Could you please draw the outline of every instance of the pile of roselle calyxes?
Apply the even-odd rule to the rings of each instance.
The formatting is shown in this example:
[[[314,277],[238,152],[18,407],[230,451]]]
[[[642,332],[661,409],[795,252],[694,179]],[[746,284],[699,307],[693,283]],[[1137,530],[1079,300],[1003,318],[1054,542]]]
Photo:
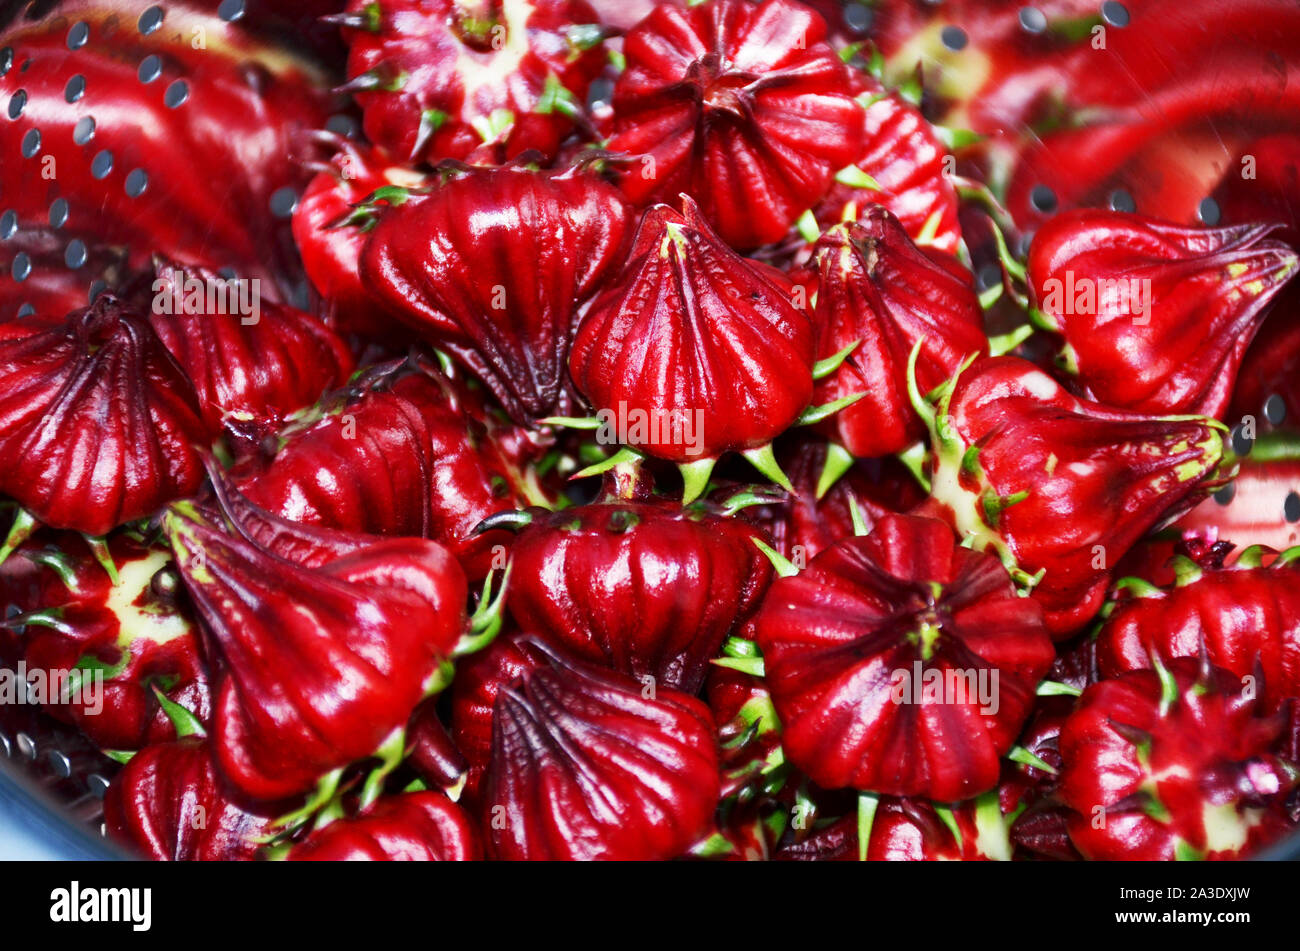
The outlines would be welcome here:
[[[232,23],[201,2],[168,4],[160,28],[111,3],[74,0],[65,18],[8,25],[0,101],[22,102],[0,129],[0,155],[36,154],[5,171],[4,243],[20,258],[0,287],[0,488],[13,522],[0,554],[0,663],[24,682],[0,703],[0,729],[74,728],[110,785],[103,803],[109,837],[153,859],[1179,859],[1253,856],[1300,823],[1300,443],[1287,432],[1299,364],[1296,115],[1226,68],[1213,74],[1277,125],[1265,142],[1232,125],[1234,110],[1154,72],[1130,107],[1118,76],[1143,59],[1138,22],[1162,22],[1167,44],[1190,62],[1202,53],[1167,0],[1129,3],[1132,30],[1078,1],[1057,5],[1089,31],[1038,30],[1006,4],[969,5],[959,45],[933,5],[831,3],[394,0],[268,4]],[[1222,119],[1221,146],[1253,152],[1250,178],[1192,176],[1181,124],[1122,139],[1107,118],[1156,100],[1189,123]],[[71,72],[96,96],[92,144],[78,140]],[[1236,12],[1215,49],[1265,43]],[[1271,10],[1276,36],[1300,35],[1300,13]],[[73,60],[65,34],[72,19],[89,25]],[[152,53],[163,63],[158,82],[134,67]],[[137,163],[149,188],[123,188]],[[224,38],[194,49],[197,27]]]

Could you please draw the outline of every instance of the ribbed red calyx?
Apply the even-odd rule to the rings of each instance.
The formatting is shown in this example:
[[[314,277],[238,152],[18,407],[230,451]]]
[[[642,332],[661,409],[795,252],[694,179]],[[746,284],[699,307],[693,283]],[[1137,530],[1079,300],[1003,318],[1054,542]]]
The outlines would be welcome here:
[[[171,742],[152,745],[134,755],[114,779],[104,798],[104,819],[111,838],[149,859],[160,861],[218,861],[255,859],[263,839],[273,833],[274,810],[243,801],[216,769],[209,741],[199,736],[190,736]]]
[[[1074,812],[1069,821],[1070,839],[1086,859],[1160,860],[1239,857],[1282,835],[1290,825],[1285,804],[1296,788],[1300,767],[1278,755],[1283,741],[1284,715],[1263,716],[1256,693],[1239,677],[1195,658],[1178,658],[1153,670],[1133,671],[1088,687],[1062,730],[1059,743],[1063,766],[1058,795]]]
[[[382,797],[356,816],[338,819],[315,831],[289,851],[286,857],[289,861],[470,861],[482,858],[482,844],[472,821],[459,806],[442,794],[425,791]]]
[[[384,211],[367,242],[361,258],[362,277],[383,303],[429,343],[453,354],[484,381],[516,421],[522,424],[569,409],[566,363],[577,324],[586,305],[621,264],[631,227],[630,212],[618,190],[579,166],[560,173],[513,168],[466,169],[431,190]]]
[[[853,69],[852,77],[858,100],[863,103],[864,148],[852,167],[868,176],[856,176],[850,168],[839,173],[826,196],[813,208],[817,222],[824,228],[860,218],[864,209],[875,203],[883,206],[898,219],[911,239],[928,248],[956,255],[962,240],[956,190],[949,175],[948,152],[919,109],[906,101],[898,91],[890,91],[867,74]]]
[[[708,831],[719,796],[718,754],[709,710],[700,701],[668,688],[649,690],[629,676],[554,657],[498,691],[494,705],[492,757],[483,796],[484,829],[490,840],[489,855],[502,860],[660,860],[679,857]]]
[[[478,802],[492,755],[493,712],[497,696],[502,688],[516,682],[528,671],[544,663],[547,658],[529,635],[516,631],[502,634],[485,650],[468,656],[458,662],[451,690],[452,738],[468,764],[463,798],[470,803]]]
[[[982,793],[997,783],[1001,756],[1009,750],[1034,701],[1034,689],[1051,664],[1054,653],[1037,604],[1018,595],[997,558],[961,547],[950,528],[939,520],[908,515],[885,515],[868,536],[847,539],[822,552],[803,572],[774,581],[752,625],[763,656],[766,679],[783,727],[782,742],[789,760],[823,788],[851,787],[870,792],[954,801]]]
[[[493,419],[483,402],[459,382],[421,363],[410,365],[400,363],[377,366],[342,393],[326,398],[313,414],[282,432],[279,449],[270,459],[249,461],[232,470],[231,478],[250,502],[282,518],[322,528],[379,535],[431,537],[449,546],[472,577],[483,577],[493,562],[493,547],[510,541],[506,532],[472,534],[479,521],[535,490],[524,471],[536,446]]]
[[[848,70],[825,40],[826,24],[815,11],[793,0],[767,0],[760,5],[734,0],[712,0],[687,8],[661,3],[624,38],[627,67],[614,86],[614,128],[607,147],[631,157],[617,172],[620,186],[637,206],[675,199],[679,192],[690,194],[725,241],[740,249],[781,240],[798,217],[824,197],[836,173],[862,156],[862,108],[855,99]]]
[[[593,304],[579,328],[570,359],[573,381],[599,414],[604,411],[619,441],[674,463],[697,463],[730,450],[748,450],[766,446],[797,419],[812,399],[813,335],[809,314],[792,303],[790,291],[775,282],[765,267],[752,264],[722,243],[691,200],[683,196],[684,214],[664,204],[651,208],[642,219],[629,260],[619,278]]]
[[[391,339],[401,325],[379,308],[373,294],[363,284],[360,272],[360,256],[375,219],[356,208],[379,189],[394,187],[417,188],[426,182],[424,174],[394,161],[381,150],[351,141],[322,136],[324,141],[337,147],[337,152],[317,172],[306,187],[293,212],[292,230],[308,279],[324,303],[323,311],[331,326],[343,333],[354,333],[366,338]]]
[[[1185,555],[1175,556],[1176,583],[1164,589],[1134,579],[1121,590],[1119,599],[1096,635],[1098,664],[1103,676],[1112,677],[1129,670],[1150,668],[1153,658],[1198,657],[1203,649],[1211,663],[1241,678],[1257,679],[1256,692],[1270,711],[1276,709],[1286,698],[1300,697],[1300,570],[1296,563],[1300,548],[1281,554],[1255,546],[1241,553],[1230,566],[1197,563]]]
[[[588,88],[605,66],[604,34],[595,11],[582,0],[351,0],[345,14],[330,18],[342,25],[349,52],[345,90],[353,92],[362,110],[366,138],[397,156],[413,160],[460,159],[498,163],[531,149],[553,157],[562,141],[583,118]]]
[[[867,395],[838,413],[827,426],[852,454],[865,457],[893,455],[924,436],[925,426],[908,402],[908,358],[914,346],[921,343],[914,373],[921,392],[928,392],[954,374],[967,357],[988,353],[981,310],[970,273],[952,256],[917,248],[894,215],[879,205],[869,205],[856,222],[835,225],[823,234],[814,248],[819,275],[816,304],[813,311],[818,359],[825,359],[856,343],[847,360],[830,376],[818,382],[813,401],[822,404],[860,392]]]
[[[612,497],[596,503],[551,513],[538,511],[511,547],[512,568],[506,603],[517,624],[580,659],[691,694],[697,692],[724,639],[750,616],[770,582],[772,567],[753,542],[766,539],[761,530],[701,503],[684,509],[677,503],[647,497],[627,501]]]
[[[214,743],[220,768],[236,787],[253,798],[276,799],[307,791],[326,773],[374,754],[408,719],[439,667],[465,632],[465,577],[451,556],[435,542],[405,538],[384,540],[313,569],[293,564],[217,527],[210,518],[187,504],[168,510],[163,526],[205,633],[208,656],[217,666]]]
[[[1062,359],[1086,395],[1107,405],[1151,413],[1196,413],[1220,418],[1226,411],[1243,357],[1272,301],[1297,271],[1297,254],[1283,242],[1266,238],[1274,227],[1262,224],[1210,229],[1185,227],[1141,216],[1101,210],[1080,210],[1055,216],[1036,232],[1028,256],[1028,275],[1034,302],[1044,321],[1057,329],[1065,343]]]
[[[277,429],[290,414],[314,404],[324,392],[344,383],[353,368],[353,359],[342,339],[310,314],[260,298],[260,286],[224,280],[212,270],[156,259],[149,317],[150,325],[194,386],[202,419],[214,436],[226,429],[254,438]]]
[[[48,525],[102,535],[119,524],[149,515],[168,502],[196,491],[203,477],[196,448],[206,441],[206,432],[197,412],[194,391],[142,317],[115,298],[103,294],[88,309],[24,336],[16,334],[0,341],[0,376],[6,384],[0,399],[0,489]]]
[[[1223,454],[1222,427],[1206,416],[1153,416],[1112,408],[1072,396],[1047,374],[1017,356],[979,359],[945,388],[929,422],[935,454],[932,496],[921,508],[949,520],[970,546],[997,552],[1022,587],[1032,587],[1053,637],[1064,638],[1092,618],[1100,608],[1114,568],[1127,551],[1152,528],[1186,511],[1209,492]]]

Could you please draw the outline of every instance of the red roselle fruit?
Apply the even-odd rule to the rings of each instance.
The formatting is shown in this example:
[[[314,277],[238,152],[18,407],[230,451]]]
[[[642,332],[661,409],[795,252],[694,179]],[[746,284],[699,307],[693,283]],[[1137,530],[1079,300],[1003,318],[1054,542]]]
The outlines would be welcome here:
[[[637,206],[670,200],[683,191],[699,202],[707,219],[726,242],[739,249],[781,240],[798,217],[825,196],[835,174],[862,155],[862,108],[855,99],[848,70],[825,40],[825,23],[815,11],[792,0],[770,0],[756,5],[738,0],[711,0],[686,9],[667,3],[658,6],[623,40],[627,66],[615,85],[614,126],[607,148],[629,154],[630,160],[615,172],[622,188]]]
[[[351,0],[346,14],[329,19],[343,26],[349,48],[346,91],[353,93],[364,114],[366,138],[394,155],[414,160],[446,157],[499,162],[531,149],[552,157],[576,121],[583,122],[588,87],[604,68],[603,29],[590,5],[579,0]]]
[[[321,141],[338,149],[329,162],[312,165],[318,171],[308,184],[295,209],[292,222],[293,235],[310,282],[323,302],[323,311],[331,327],[366,338],[390,338],[396,331],[396,322],[379,308],[373,294],[362,283],[359,258],[374,221],[373,216],[355,209],[377,190],[392,187],[417,188],[425,182],[425,175],[394,162],[381,151],[322,132]]]
[[[1252,692],[1237,676],[1192,658],[1178,658],[1153,670],[1133,671],[1089,687],[1061,731],[1061,798],[1074,812],[1069,825],[1070,837],[1085,859],[1161,860],[1240,857],[1282,834],[1289,826],[1283,804],[1295,788],[1300,768],[1274,754],[1283,734],[1283,715],[1263,716]]]
[[[542,494],[517,465],[505,442],[497,439],[485,406],[456,381],[424,365],[401,362],[377,366],[282,434],[280,449],[270,461],[245,463],[231,474],[248,500],[280,517],[315,526],[369,534],[431,537],[448,545],[475,578],[484,576],[498,556],[494,548],[509,541],[508,532],[472,535],[480,520],[510,504],[513,497],[543,502]]]
[[[1032,587],[1052,636],[1063,639],[1095,615],[1102,604],[1114,564],[1153,527],[1182,513],[1203,497],[1223,455],[1222,426],[1209,418],[1190,416],[1156,417],[1115,409],[1071,396],[1047,374],[1016,356],[978,360],[939,392],[933,413],[917,397],[918,410],[929,416],[934,454],[931,498],[922,508],[948,519],[975,549],[997,552],[1022,587]]]
[[[73,554],[75,541],[59,536],[63,548],[26,546],[12,556],[41,570],[47,579],[40,603],[7,620],[8,626],[22,628],[23,659],[29,671],[43,671],[51,688],[44,700],[47,712],[78,727],[102,749],[131,750],[175,737],[174,725],[159,700],[159,694],[205,720],[211,713],[207,670],[202,660],[196,629],[179,604],[180,582],[168,552],[114,536],[102,555],[113,563],[113,575],[89,552]]]
[[[1120,598],[1097,633],[1097,659],[1103,677],[1114,677],[1127,670],[1150,668],[1153,658],[1198,657],[1203,649],[1211,663],[1239,677],[1257,680],[1255,691],[1271,711],[1285,699],[1300,696],[1300,547],[1281,554],[1254,545],[1240,554],[1229,567],[1222,564],[1223,553],[1199,564],[1183,554],[1175,557],[1176,582],[1166,590],[1133,578],[1120,584]]]
[[[526,672],[546,662],[546,654],[539,650],[531,636],[517,632],[500,634],[486,650],[469,655],[458,662],[451,690],[452,738],[468,764],[463,797],[466,801],[477,802],[492,755],[493,710],[499,690],[518,682]]]
[[[764,538],[762,531],[741,520],[724,516],[718,508],[698,502],[687,508],[643,493],[628,499],[611,494],[594,504],[553,512],[538,510],[504,514],[501,522],[522,526],[512,547],[507,604],[517,625],[583,660],[630,674],[639,680],[696,694],[724,639],[752,613],[771,579],[771,567],[754,542]]]
[[[919,342],[915,374],[921,392],[928,392],[954,374],[968,356],[987,354],[982,312],[970,273],[955,259],[917,249],[896,217],[879,205],[869,205],[857,222],[835,225],[822,235],[814,248],[820,278],[813,315],[817,338],[816,353],[821,360],[854,346],[847,360],[831,375],[818,383],[813,397],[818,404],[861,393],[866,397],[840,411],[828,425],[837,439],[853,455],[867,457],[893,455],[924,436],[925,427],[908,402],[908,355]]]
[[[355,817],[338,819],[315,831],[289,851],[286,857],[289,861],[470,861],[483,858],[481,842],[472,822],[462,809],[440,792],[413,792],[379,799]]]
[[[466,579],[449,554],[437,544],[419,539],[387,539],[314,569],[294,565],[216,527],[210,519],[188,504],[169,509],[163,526],[205,631],[209,655],[221,666],[216,686],[214,746],[221,770],[237,788],[253,798],[276,799],[308,791],[324,774],[377,753],[404,725],[465,630]]]
[[[923,247],[956,255],[961,247],[962,237],[958,216],[958,199],[946,163],[951,161],[935,130],[916,107],[907,102],[898,91],[888,91],[865,72],[852,71],[859,101],[864,103],[864,148],[854,165],[838,172],[828,194],[812,209],[817,223],[824,229],[841,222],[859,220],[864,208],[878,203],[898,219],[910,238]]]
[[[788,293],[769,276],[769,269],[751,264],[723,245],[690,199],[683,196],[684,215],[664,204],[651,208],[641,221],[630,260],[618,281],[596,300],[578,330],[569,362],[575,384],[594,407],[605,431],[597,439],[616,441],[683,466],[687,503],[701,494],[716,458],[728,450],[742,451],[765,472],[786,479],[770,461],[772,439],[794,423],[808,406],[813,392],[813,330],[808,314],[794,306]]]
[[[287,415],[315,403],[322,393],[344,383],[352,369],[352,358],[341,338],[311,315],[260,297],[259,289],[246,281],[226,281],[210,270],[156,259],[149,317],[151,326],[195,387],[202,419],[214,435],[225,429],[254,437],[277,430]]]
[[[265,805],[248,804],[228,785],[215,766],[209,741],[196,734],[175,741],[151,746],[134,755],[110,785],[104,799],[104,817],[109,836],[148,858],[161,861],[191,861],[250,860],[256,857],[261,841],[273,832],[274,811]]]
[[[559,174],[519,168],[467,169],[422,196],[389,198],[397,206],[384,210],[365,247],[360,266],[368,287],[392,311],[432,345],[452,353],[485,382],[516,422],[525,424],[568,408],[566,366],[574,332],[587,303],[621,262],[630,231],[630,211],[617,190],[579,166]]]
[[[168,502],[196,491],[203,477],[196,447],[205,441],[205,429],[197,412],[194,391],[144,320],[116,298],[103,294],[84,312],[70,314],[62,323],[0,340],[0,376],[6,383],[0,398],[0,489],[46,524],[101,536],[119,524],[149,515]]]
[[[782,742],[789,760],[823,788],[851,786],[864,791],[956,801],[987,791],[998,781],[1000,757],[1010,749],[1034,701],[1034,689],[1053,661],[1053,650],[1037,603],[1019,596],[997,559],[962,547],[945,522],[916,516],[889,514],[878,521],[870,536],[847,539],[822,552],[804,571],[774,581],[752,625],[763,655],[766,678],[783,730]]]
[[[1086,395],[1102,403],[1146,413],[1195,413],[1218,417],[1226,411],[1240,363],[1271,302],[1297,271],[1297,254],[1283,242],[1267,239],[1271,225],[1249,225],[1212,229],[1190,228],[1114,211],[1084,210],[1056,215],[1035,234],[1028,257],[1028,278],[1040,320],[1064,338],[1062,361]]]
[[[553,654],[546,663],[524,673],[518,683],[502,687],[496,695],[493,724],[492,759],[483,799],[485,830],[490,839],[489,853],[501,860],[662,860],[679,856],[708,831],[719,796],[718,756],[709,709],[697,700],[673,690],[646,687],[626,675],[571,662]]]

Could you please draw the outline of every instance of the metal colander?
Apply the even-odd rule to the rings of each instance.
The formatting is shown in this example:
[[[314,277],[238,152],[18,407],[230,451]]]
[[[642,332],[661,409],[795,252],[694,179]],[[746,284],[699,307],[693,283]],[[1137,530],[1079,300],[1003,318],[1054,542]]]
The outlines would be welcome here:
[[[0,705],[0,858],[120,858],[126,855],[103,837],[102,797],[118,767],[75,730],[47,716],[36,704]],[[140,84],[155,84],[167,109],[197,109],[194,92],[184,78],[165,77],[165,43],[176,34],[165,3],[116,4],[117,12],[108,19],[87,0],[0,0],[0,78],[21,76],[31,67],[21,39],[36,30],[63,34],[63,56],[58,62],[43,61],[43,68],[59,69],[66,105],[80,116],[71,132],[96,181],[110,176],[139,209],[167,201],[168,191],[146,159],[124,168],[124,157],[96,146],[96,91],[76,67],[82,51],[110,48],[127,42],[140,52],[136,75]],[[70,195],[54,194],[39,220],[24,220],[8,205],[14,189],[30,188],[28,176],[37,174],[43,145],[39,119],[27,113],[28,99],[19,82],[0,85],[0,122],[20,123],[23,129],[15,154],[0,154],[0,283],[13,282],[0,298],[7,302],[1,321],[35,312],[22,291],[73,286],[87,303],[120,278],[129,259],[152,249],[94,245],[79,235]],[[283,14],[283,5],[254,0],[197,0],[171,18],[205,16],[212,43],[248,31],[281,38],[294,46],[341,52],[334,29],[316,21],[331,5],[321,0],[303,0],[301,13]],[[843,2],[843,22],[850,32],[866,35],[874,23],[870,2]],[[1300,521],[1300,486],[1279,488],[1277,519],[1290,525]],[[286,223],[298,200],[294,188],[277,189],[264,212],[272,218]],[[1042,12],[1028,4],[1013,14],[1026,34],[1040,34],[1048,24]],[[968,47],[969,35],[955,21],[941,30],[941,45],[955,53]],[[1106,23],[1122,28],[1129,26],[1129,11],[1120,2],[1108,0],[1098,8]],[[1300,858],[1300,835],[1271,849],[1264,858]],[[331,118],[326,127],[345,136],[356,130],[355,119],[344,112]],[[630,0],[615,20],[636,20],[651,4],[643,0]],[[1057,197],[1044,187],[1030,197],[1038,211],[1051,212]],[[1120,187],[1111,194],[1110,205],[1117,210],[1133,210],[1133,198]],[[1217,224],[1219,212],[1212,198],[1205,198],[1199,212],[1204,224]],[[306,307],[308,291],[305,284],[280,290],[292,302]],[[599,79],[591,90],[594,102],[608,102],[611,84]],[[1275,398],[1263,410],[1272,425],[1282,422],[1284,410]],[[0,630],[0,662],[9,663],[4,632]],[[982,285],[1000,280],[997,270],[979,275]],[[1220,505],[1231,502],[1231,485],[1215,497]]]

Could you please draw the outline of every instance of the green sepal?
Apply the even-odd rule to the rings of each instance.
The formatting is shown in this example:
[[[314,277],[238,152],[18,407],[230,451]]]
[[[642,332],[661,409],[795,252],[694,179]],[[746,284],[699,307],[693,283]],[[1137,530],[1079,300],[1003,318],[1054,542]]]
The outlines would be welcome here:
[[[833,374],[856,348],[861,345],[862,339],[851,343],[836,353],[815,363],[813,367],[812,376],[815,381],[819,381]]]
[[[762,446],[742,451],[742,455],[763,475],[793,495],[794,489],[788,478],[781,469],[776,459],[771,442]]]
[[[682,505],[689,505],[703,495],[707,489],[712,473],[717,461],[716,457],[709,457],[692,462],[679,464],[678,468],[683,481],[683,490]]]
[[[779,577],[791,577],[797,575],[800,569],[758,537],[751,537],[751,541],[761,550],[771,563]]]
[[[828,418],[837,412],[855,403],[866,396],[865,391],[845,396],[831,402],[817,406],[811,406],[803,411],[791,426],[807,426],[814,425]]]
[[[207,733],[201,721],[191,710],[167,697],[157,684],[151,684],[151,688],[161,707],[174,727],[178,738],[190,736],[206,737]]]
[[[841,477],[851,469],[855,462],[855,458],[845,447],[834,442],[828,442],[826,450],[825,460],[816,486],[814,496],[819,502]]]

